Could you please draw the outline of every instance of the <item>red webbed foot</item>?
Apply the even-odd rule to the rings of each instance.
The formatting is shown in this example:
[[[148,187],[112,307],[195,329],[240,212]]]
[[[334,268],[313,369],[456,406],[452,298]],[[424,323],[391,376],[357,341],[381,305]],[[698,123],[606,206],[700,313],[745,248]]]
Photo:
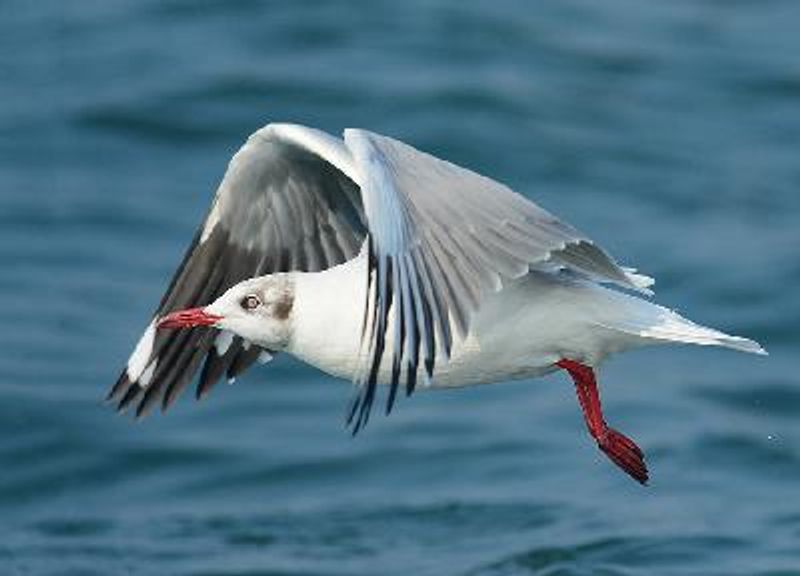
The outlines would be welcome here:
[[[555,364],[566,370],[572,378],[575,384],[577,394],[589,432],[596,440],[600,449],[618,466],[633,478],[642,484],[646,484],[649,477],[642,450],[637,446],[635,442],[623,434],[607,426],[603,415],[601,402],[595,376],[592,368],[575,361],[564,359]]]
[[[598,438],[598,446],[613,462],[641,484],[645,485],[649,477],[647,468],[644,459],[644,455],[640,448],[628,437],[612,428],[608,428],[602,437]]]

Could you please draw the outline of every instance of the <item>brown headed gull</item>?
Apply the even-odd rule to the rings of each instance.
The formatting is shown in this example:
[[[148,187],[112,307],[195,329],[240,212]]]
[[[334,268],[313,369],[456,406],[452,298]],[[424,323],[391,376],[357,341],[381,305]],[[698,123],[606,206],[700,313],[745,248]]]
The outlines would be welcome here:
[[[631,292],[650,294],[651,279],[622,266],[582,233],[500,183],[417,150],[394,139],[359,129],[347,129],[342,140],[319,130],[291,124],[271,124],[254,133],[232,159],[207,216],[121,376],[109,394],[121,411],[135,402],[140,416],[158,402],[167,409],[203,364],[196,395],[203,396],[224,373],[231,380],[257,360],[267,361],[283,350],[330,374],[356,382],[357,393],[347,417],[355,432],[367,422],[378,384],[389,384],[385,412],[391,411],[399,387],[410,395],[421,381],[423,388],[453,387],[540,376],[562,369],[571,375],[589,432],[607,456],[642,484],[649,479],[642,452],[633,441],[605,424],[594,370],[609,354],[647,345],[673,342],[721,346],[764,355],[758,343],[698,325],[669,310],[625,292],[602,286],[607,283]]]

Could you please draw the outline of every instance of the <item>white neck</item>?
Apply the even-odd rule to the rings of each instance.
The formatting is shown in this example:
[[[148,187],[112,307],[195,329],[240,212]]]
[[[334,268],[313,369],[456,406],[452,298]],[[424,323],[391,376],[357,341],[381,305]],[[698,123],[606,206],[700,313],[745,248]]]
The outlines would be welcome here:
[[[359,348],[366,292],[366,256],[363,250],[359,256],[348,262],[320,272],[294,274],[294,304],[292,314],[292,331],[286,350],[302,360],[335,376],[351,379],[359,367]]]

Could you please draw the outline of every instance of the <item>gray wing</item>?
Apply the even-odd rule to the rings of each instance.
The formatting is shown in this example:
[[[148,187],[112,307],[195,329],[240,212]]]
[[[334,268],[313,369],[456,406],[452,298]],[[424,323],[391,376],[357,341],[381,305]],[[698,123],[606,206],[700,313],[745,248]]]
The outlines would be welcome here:
[[[149,325],[107,398],[117,401],[120,411],[135,403],[138,416],[160,402],[163,410],[168,408],[203,365],[196,395],[201,397],[224,375],[231,379],[251,365],[258,358],[271,358],[270,354],[232,335],[210,328],[164,331],[155,330],[156,320],[170,311],[209,304],[231,286],[249,277],[283,271],[318,271],[348,260],[357,254],[367,232],[358,186],[354,183],[349,154],[341,141],[322,132],[297,126],[270,125],[255,133],[232,159],[220,185],[208,216],[198,230]]]
[[[386,408],[390,412],[402,378],[408,395],[415,389],[420,360],[425,377],[432,378],[435,364],[448,359],[454,336],[466,337],[471,319],[486,293],[501,289],[503,279],[523,276],[533,265],[563,266],[591,279],[643,291],[646,280],[619,267],[609,255],[577,230],[498,182],[434,157],[395,140],[362,130],[345,130],[344,139],[358,166],[362,196],[369,228],[370,294],[363,338],[370,353],[360,382],[359,393],[348,416],[356,431],[366,423],[374,399],[379,366],[384,355],[390,308],[395,311],[390,387]]]

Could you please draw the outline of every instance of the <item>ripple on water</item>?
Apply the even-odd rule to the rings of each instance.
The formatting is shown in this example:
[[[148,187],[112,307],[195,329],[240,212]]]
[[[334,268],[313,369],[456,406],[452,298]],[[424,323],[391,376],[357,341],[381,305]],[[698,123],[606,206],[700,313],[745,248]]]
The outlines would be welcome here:
[[[656,573],[680,567],[703,566],[710,554],[740,549],[748,543],[735,538],[705,536],[688,538],[644,538],[638,537],[599,539],[571,546],[543,546],[520,552],[470,572],[470,576],[499,576],[523,574],[557,574],[584,575],[601,574],[611,576],[622,576],[634,573],[647,573],[636,568],[650,568]]]
[[[754,385],[742,388],[732,389],[725,389],[718,387],[709,387],[694,389],[693,394],[707,401],[736,412],[753,416],[766,418],[797,419],[800,415],[800,390],[795,382],[788,380],[777,380],[759,381]]]
[[[0,129],[0,574],[386,575],[513,574],[711,575],[796,574],[800,561],[800,517],[795,509],[800,468],[796,350],[800,342],[798,145],[800,141],[798,1],[593,2],[581,0],[481,2],[409,0],[348,3],[202,0],[141,0],[137,2],[17,2],[19,9],[0,10],[0,67],[4,74]],[[284,358],[252,372],[200,405],[184,401],[166,416],[135,425],[110,413],[101,401],[154,307],[234,151],[252,130],[271,120],[302,122],[335,132],[356,125],[394,136],[515,186],[657,280],[659,300],[696,319],[761,341],[772,355],[762,358],[711,351],[664,349],[629,355],[608,366],[603,391],[610,417],[646,447],[655,475],[650,489],[631,484],[586,440],[574,398],[565,378],[415,397],[353,442],[339,428],[348,391]]]

